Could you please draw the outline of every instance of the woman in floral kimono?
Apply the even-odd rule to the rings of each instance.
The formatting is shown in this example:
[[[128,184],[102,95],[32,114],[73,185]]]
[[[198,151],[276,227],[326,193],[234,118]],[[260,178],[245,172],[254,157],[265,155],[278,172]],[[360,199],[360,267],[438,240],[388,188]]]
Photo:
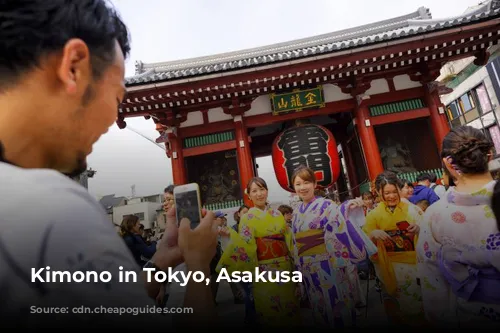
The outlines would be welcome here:
[[[267,183],[261,178],[254,176],[247,185],[246,191],[255,206],[240,218],[239,234],[231,230],[230,241],[218,265],[218,272],[224,267],[228,273],[249,271],[253,274],[257,266],[261,272],[270,271],[274,277],[277,272],[289,271],[289,276],[292,277],[293,266],[291,250],[292,240],[291,230],[287,225],[283,216],[278,210],[269,208],[267,203],[268,193]],[[297,284],[293,282],[252,282],[253,297],[258,318],[257,319],[259,325],[268,326],[295,326],[300,325],[299,300],[296,294]]]
[[[449,327],[469,327],[475,329],[492,325],[500,326],[500,232],[491,208],[493,192],[496,183],[487,169],[493,146],[480,130],[471,127],[463,126],[451,130],[443,140],[442,149],[442,156],[446,172],[455,179],[456,187],[450,189],[442,199],[427,209],[417,249],[419,261],[419,273],[422,278],[422,295],[427,319],[433,324]]]
[[[496,218],[497,223],[497,227],[500,231],[500,182],[497,181],[496,185],[495,185],[493,194],[492,198],[492,202],[491,205]]]
[[[423,217],[423,212],[415,205],[402,201],[398,187],[399,183],[397,176],[393,172],[385,171],[377,176],[375,183],[377,192],[381,200],[377,207],[368,214],[363,229],[377,245],[378,253],[371,258],[378,276],[382,283],[382,290],[384,298],[384,308],[391,324],[421,325],[425,322],[423,313],[420,286],[417,274],[417,259],[415,248],[419,231],[419,226]]]
[[[291,180],[295,190],[302,202],[295,210],[292,225],[295,247],[295,262],[303,277],[303,287],[313,309],[313,313],[316,325],[340,328],[354,325],[356,316],[355,309],[356,298],[360,297],[359,279],[357,273],[356,264],[366,259],[376,251],[375,246],[355,223],[346,218],[348,208],[358,212],[358,218],[365,219],[361,200],[351,201],[338,207],[333,201],[315,196],[314,191],[317,184],[313,170],[305,167],[299,167],[294,173]]]

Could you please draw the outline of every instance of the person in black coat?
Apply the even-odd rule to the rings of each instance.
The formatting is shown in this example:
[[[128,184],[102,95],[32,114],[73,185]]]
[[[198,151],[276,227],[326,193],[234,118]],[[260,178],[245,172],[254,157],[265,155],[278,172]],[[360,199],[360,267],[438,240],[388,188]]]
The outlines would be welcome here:
[[[143,240],[141,229],[141,225],[140,221],[138,217],[134,215],[128,215],[124,217],[122,223],[120,227],[120,233],[126,244],[133,256],[139,266],[142,267],[148,260],[152,258],[156,251],[156,242],[152,242],[148,244]]]

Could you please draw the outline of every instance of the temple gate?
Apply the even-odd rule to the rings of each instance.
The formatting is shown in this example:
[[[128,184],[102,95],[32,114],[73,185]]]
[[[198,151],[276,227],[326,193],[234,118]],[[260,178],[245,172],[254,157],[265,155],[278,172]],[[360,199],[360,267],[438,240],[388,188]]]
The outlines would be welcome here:
[[[161,135],[158,141],[166,142],[168,156],[172,162],[174,184],[197,181],[202,188],[204,204],[222,208],[239,205],[244,201],[249,203],[243,195],[244,186],[257,172],[254,161],[258,157],[270,155],[272,144],[276,137],[298,119],[307,119],[309,123],[323,126],[334,134],[342,166],[337,185],[339,191],[349,189],[354,196],[368,189],[372,180],[385,169],[396,171],[403,177],[411,177],[424,170],[440,171],[439,147],[449,129],[447,117],[439,96],[448,92],[435,81],[446,62],[473,56],[477,65],[484,65],[489,57],[488,48],[498,43],[500,26],[498,1],[489,1],[460,17],[432,19],[429,10],[422,8],[403,16],[329,34],[243,51],[179,61],[148,64],[136,63],[136,75],[126,79],[128,94],[120,108],[117,124],[124,129],[126,118],[139,116],[153,119]],[[322,95],[317,100],[311,94]]]

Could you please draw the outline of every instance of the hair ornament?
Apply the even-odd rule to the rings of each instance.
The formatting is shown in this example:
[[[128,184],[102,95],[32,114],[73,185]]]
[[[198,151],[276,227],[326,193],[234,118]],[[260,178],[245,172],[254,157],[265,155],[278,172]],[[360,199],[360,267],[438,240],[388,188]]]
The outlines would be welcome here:
[[[454,163],[454,159],[450,156],[448,156],[447,155],[446,160],[459,176],[460,175],[462,174],[462,172],[455,162]]]

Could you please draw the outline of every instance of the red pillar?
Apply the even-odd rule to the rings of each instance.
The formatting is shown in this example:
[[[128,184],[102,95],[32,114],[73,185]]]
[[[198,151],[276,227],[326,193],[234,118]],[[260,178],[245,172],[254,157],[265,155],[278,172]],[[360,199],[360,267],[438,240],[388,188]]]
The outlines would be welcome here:
[[[384,169],[374,129],[370,122],[369,108],[361,101],[355,113],[356,124],[367,166],[370,182],[374,180],[378,174],[384,171]]]
[[[175,185],[182,185],[187,183],[186,169],[185,166],[183,154],[183,149],[182,140],[177,134],[170,130],[169,129],[168,138],[170,144],[171,152],[171,160],[172,166],[173,180]]]
[[[243,122],[243,118],[240,114],[236,116],[234,116],[235,134],[237,157],[239,168],[240,177],[240,181],[242,192],[244,191],[250,179],[254,177],[253,162],[251,151],[248,138],[248,132],[246,127]],[[248,206],[251,206],[252,203],[248,196],[243,193],[244,203]]]
[[[438,94],[438,90],[436,89],[430,90],[429,85],[426,85],[425,90],[425,95],[426,103],[429,109],[430,113],[430,121],[431,125],[438,148],[439,153],[441,152],[442,142],[444,138],[450,130],[446,115]],[[443,109],[441,114],[439,110],[440,106]]]

